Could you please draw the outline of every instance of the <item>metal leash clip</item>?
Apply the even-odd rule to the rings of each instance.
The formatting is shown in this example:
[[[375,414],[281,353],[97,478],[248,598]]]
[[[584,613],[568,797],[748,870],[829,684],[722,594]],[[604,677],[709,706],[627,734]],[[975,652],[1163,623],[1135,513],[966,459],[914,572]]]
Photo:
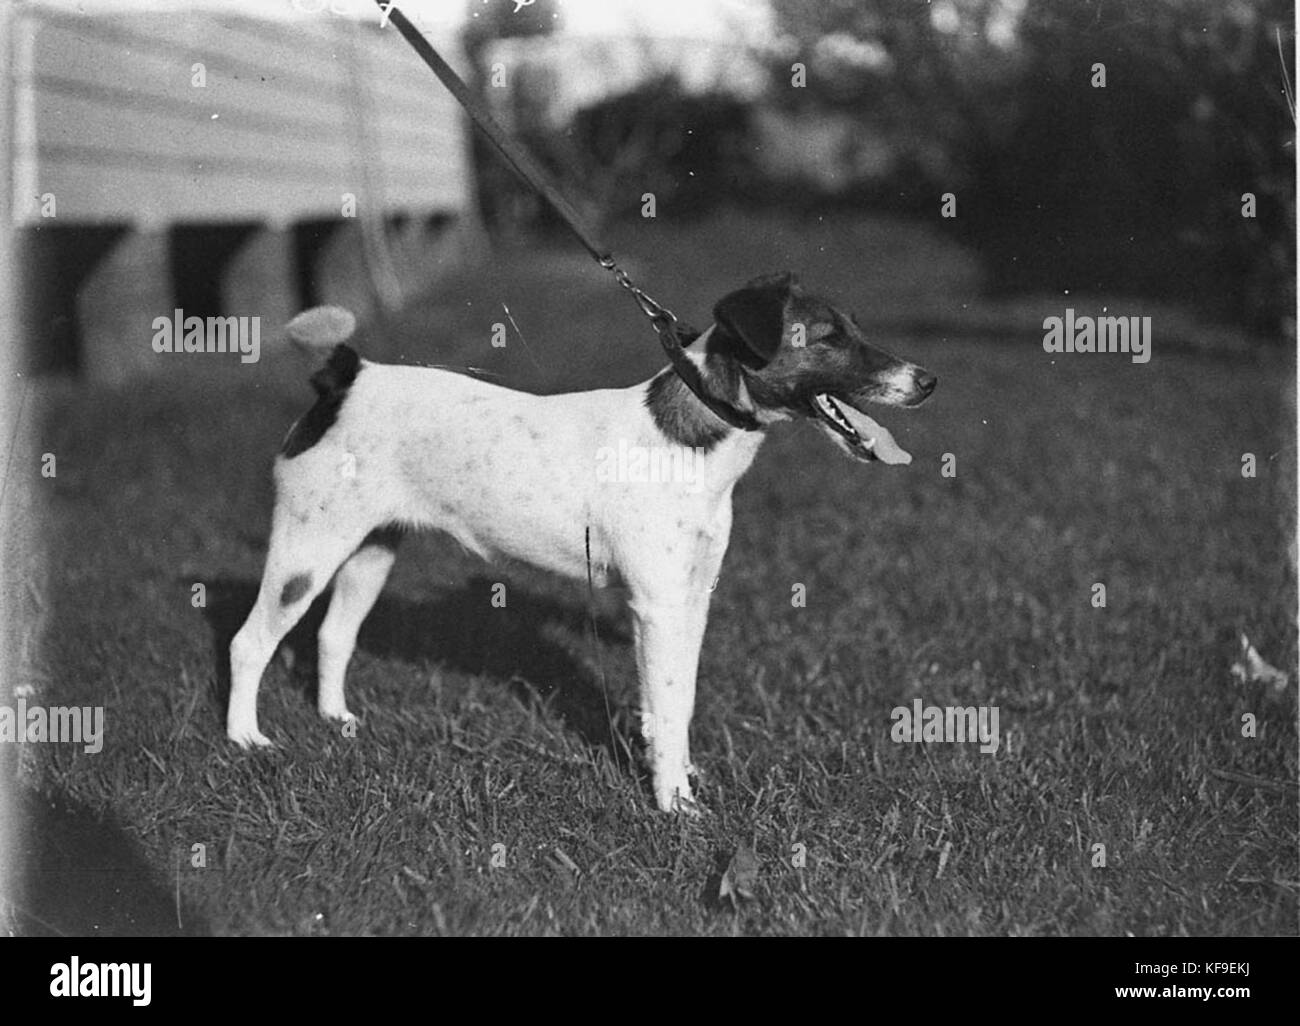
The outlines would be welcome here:
[[[612,256],[606,256],[600,260],[601,266],[614,274],[616,282],[630,293],[643,313],[650,320],[657,331],[662,331],[676,324],[677,319],[674,313],[655,300],[633,283],[627,272],[616,264]]]

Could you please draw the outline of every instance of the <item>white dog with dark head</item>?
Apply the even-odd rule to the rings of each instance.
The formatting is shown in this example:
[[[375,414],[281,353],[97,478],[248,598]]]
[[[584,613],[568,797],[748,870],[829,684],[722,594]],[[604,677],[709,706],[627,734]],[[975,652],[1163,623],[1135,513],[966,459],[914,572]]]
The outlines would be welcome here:
[[[319,633],[319,712],[334,721],[354,719],[345,702],[344,677],[360,625],[384,586],[403,529],[439,528],[485,559],[514,558],[579,580],[620,581],[630,597],[641,699],[641,722],[659,809],[694,810],[688,737],[699,657],[710,599],[730,536],[733,488],[755,457],[769,424],[799,416],[811,419],[844,451],[857,460],[904,464],[911,459],[863,409],[868,403],[915,407],[935,389],[935,376],[868,343],[854,321],[827,302],[806,293],[789,274],[755,280],[716,303],[713,324],[687,350],[710,394],[760,426],[751,432],[733,427],[702,404],[670,368],[636,386],[538,397],[445,370],[369,363],[346,344],[355,326],[349,313],[329,306],[306,311],[289,324],[289,335],[303,345],[331,350],[325,367],[313,377],[318,402],[290,431],[275,465],[276,498],[267,560],[256,605],[232,643],[228,735],[242,746],[270,744],[258,727],[256,703],[260,678],[276,646],[332,579],[333,593]],[[690,452],[689,475],[610,473],[609,452],[659,455],[661,468]]]

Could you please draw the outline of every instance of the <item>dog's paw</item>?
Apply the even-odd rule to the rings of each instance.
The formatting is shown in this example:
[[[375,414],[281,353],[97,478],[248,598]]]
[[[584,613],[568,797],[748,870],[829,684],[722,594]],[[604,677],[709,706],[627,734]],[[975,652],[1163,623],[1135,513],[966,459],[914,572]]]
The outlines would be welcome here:
[[[702,803],[691,797],[679,795],[674,798],[671,811],[693,820],[701,820],[708,810]]]
[[[656,803],[660,811],[668,813],[681,814],[691,818],[699,818],[706,809],[695,797],[688,781],[683,779],[681,783],[670,787],[656,787]]]
[[[270,748],[274,747],[273,743],[254,725],[250,727],[228,727],[228,738],[242,749],[249,750],[260,748]]]
[[[359,718],[345,707],[334,708],[322,707],[318,710],[321,717],[329,721],[341,723],[360,723]]]
[[[338,710],[319,709],[320,714],[325,720],[338,726],[344,737],[355,738],[361,723],[358,717],[345,707]]]

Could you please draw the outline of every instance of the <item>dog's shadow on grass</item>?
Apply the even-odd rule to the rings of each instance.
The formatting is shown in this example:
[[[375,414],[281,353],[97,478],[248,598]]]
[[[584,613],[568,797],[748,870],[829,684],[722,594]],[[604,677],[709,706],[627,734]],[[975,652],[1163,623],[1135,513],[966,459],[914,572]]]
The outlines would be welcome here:
[[[148,865],[137,845],[113,818],[91,810],[65,795],[39,793],[17,784],[11,766],[0,768],[0,783],[13,797],[15,817],[14,842],[18,860],[8,899],[13,931],[19,936],[108,937],[161,937],[206,935],[209,931],[205,918],[175,895]]]
[[[441,665],[449,670],[499,679],[525,705],[542,699],[588,744],[606,749],[620,769],[627,769],[627,756],[640,743],[626,727],[626,717],[610,717],[599,654],[590,647],[592,615],[588,608],[510,586],[501,607],[492,605],[494,581],[480,575],[433,599],[413,600],[384,592],[361,626],[356,649],[384,659]],[[208,581],[205,613],[212,629],[217,703],[223,716],[230,689],[229,645],[256,601],[258,586],[255,581],[220,579]],[[279,652],[290,656],[293,680],[315,703],[318,630],[326,612],[330,595],[327,589],[280,644]],[[630,644],[630,634],[621,619],[610,612],[611,599],[601,595],[594,607],[595,629],[602,643]],[[561,637],[573,639],[593,655],[587,660],[578,659]]]

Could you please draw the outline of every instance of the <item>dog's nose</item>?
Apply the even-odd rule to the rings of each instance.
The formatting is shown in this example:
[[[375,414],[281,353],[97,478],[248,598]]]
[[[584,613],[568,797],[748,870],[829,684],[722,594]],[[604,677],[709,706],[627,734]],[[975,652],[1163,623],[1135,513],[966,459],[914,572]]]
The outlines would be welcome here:
[[[937,384],[937,377],[932,373],[925,371],[921,371],[916,378],[916,387],[923,395],[928,397],[934,390]]]

